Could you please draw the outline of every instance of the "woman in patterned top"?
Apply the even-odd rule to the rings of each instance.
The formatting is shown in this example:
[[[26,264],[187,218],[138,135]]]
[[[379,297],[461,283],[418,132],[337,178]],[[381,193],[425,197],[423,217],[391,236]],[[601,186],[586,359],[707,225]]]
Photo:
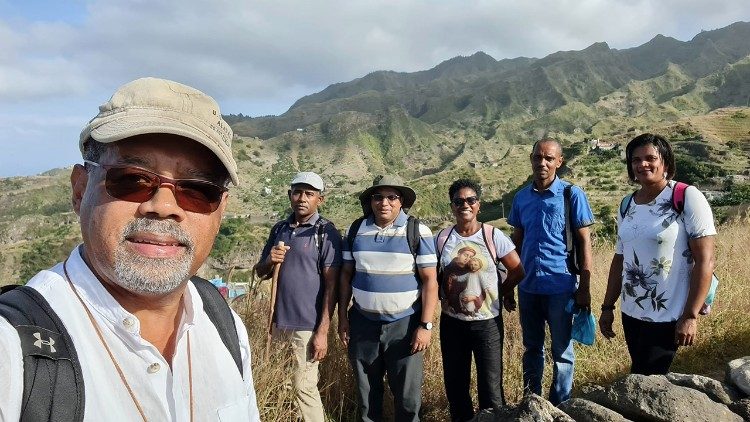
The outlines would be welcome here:
[[[630,372],[647,375],[668,373],[678,346],[691,346],[696,338],[699,312],[710,286],[714,265],[714,238],[716,232],[710,207],[704,196],[697,188],[690,186],[685,190],[684,209],[680,212],[674,208],[672,198],[674,188],[675,160],[670,144],[661,135],[643,134],[630,141],[625,149],[629,179],[640,185],[624,213],[618,215],[618,234],[615,253],[609,270],[608,283],[599,324],[602,333],[607,339],[615,336],[613,329],[615,303],[620,296],[624,333],[632,363]]]
[[[455,225],[440,232],[436,238],[440,282],[442,293],[440,328],[440,342],[443,361],[444,381],[452,422],[468,421],[474,418],[475,410],[471,394],[471,364],[473,358],[477,371],[477,395],[479,409],[498,408],[504,405],[502,371],[503,322],[501,310],[504,306],[509,311],[516,308],[512,290],[525,275],[520,259],[511,240],[498,229],[483,225],[477,218],[481,204],[481,187],[475,180],[459,179],[452,183],[448,192],[455,221]],[[507,272],[504,284],[498,275],[498,265],[502,265]]]

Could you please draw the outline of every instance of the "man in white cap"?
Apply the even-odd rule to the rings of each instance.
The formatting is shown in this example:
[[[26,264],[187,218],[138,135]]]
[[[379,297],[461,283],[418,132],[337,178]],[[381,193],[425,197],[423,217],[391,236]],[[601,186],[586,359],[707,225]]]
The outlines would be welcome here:
[[[319,215],[318,208],[324,201],[324,182],[318,174],[311,172],[300,172],[291,180],[288,195],[292,210],[288,218],[277,223],[272,228],[256,269],[261,277],[270,277],[275,265],[281,265],[278,276],[276,304],[273,319],[273,339],[289,348],[294,365],[293,376],[297,405],[303,419],[307,422],[325,421],[325,413],[318,388],[319,362],[327,355],[329,326],[336,302],[336,286],[342,261],[341,256],[341,237],[334,224]],[[284,241],[284,247],[277,244]]]
[[[194,275],[210,253],[228,198],[228,182],[238,183],[237,168],[231,152],[232,131],[222,118],[217,104],[211,97],[190,87],[166,80],[145,77],[121,86],[82,131],[79,144],[85,162],[74,166],[71,176],[72,206],[79,217],[83,243],[74,249],[64,262],[37,274],[26,285],[1,295],[0,303],[0,377],[5,385],[0,393],[0,415],[3,420],[54,420],[58,421],[145,420],[175,421],[226,420],[259,421],[250,363],[250,347],[244,323],[218,298],[216,289]]]

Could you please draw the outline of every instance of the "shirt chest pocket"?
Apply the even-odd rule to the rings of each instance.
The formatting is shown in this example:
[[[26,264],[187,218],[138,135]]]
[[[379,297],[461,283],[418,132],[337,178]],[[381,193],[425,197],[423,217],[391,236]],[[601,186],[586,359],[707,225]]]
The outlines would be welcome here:
[[[218,409],[217,412],[218,420],[222,422],[239,421],[249,421],[251,412],[250,400],[250,396],[246,396],[231,404]]]
[[[559,204],[554,202],[544,202],[542,211],[543,213],[544,230],[548,233],[560,233],[564,230],[565,222],[565,212],[562,203]]]

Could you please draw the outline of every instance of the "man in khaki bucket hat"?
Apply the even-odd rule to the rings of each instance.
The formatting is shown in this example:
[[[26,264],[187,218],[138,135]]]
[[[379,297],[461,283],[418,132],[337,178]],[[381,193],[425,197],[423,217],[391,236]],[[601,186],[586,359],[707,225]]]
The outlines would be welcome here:
[[[382,419],[384,386],[383,379],[385,374],[394,397],[395,421],[419,421],[424,353],[431,341],[434,314],[438,299],[435,246],[430,228],[405,213],[415,202],[417,194],[396,175],[383,175],[375,178],[371,187],[364,190],[359,197],[365,215],[349,227],[343,247],[339,295],[339,337],[347,348],[357,384],[361,421],[378,421]]]
[[[10,400],[0,400],[0,414],[11,420],[99,421],[104,420],[259,420],[250,362],[250,346],[245,326],[211,284],[195,275],[210,253],[228,200],[228,182],[238,183],[237,167],[231,152],[232,131],[221,116],[217,103],[209,96],[182,83],[146,77],[121,86],[82,131],[79,141],[84,163],[75,165],[71,173],[72,205],[79,218],[83,243],[75,248],[64,262],[39,273],[24,286],[0,295],[0,347],[8,364],[0,366],[0,375]],[[39,315],[43,309],[55,324],[51,329],[36,320],[27,322],[13,309],[25,309],[27,315]],[[52,367],[58,378],[44,377]],[[23,371],[43,366],[48,370]],[[31,332],[22,328],[37,325]]]

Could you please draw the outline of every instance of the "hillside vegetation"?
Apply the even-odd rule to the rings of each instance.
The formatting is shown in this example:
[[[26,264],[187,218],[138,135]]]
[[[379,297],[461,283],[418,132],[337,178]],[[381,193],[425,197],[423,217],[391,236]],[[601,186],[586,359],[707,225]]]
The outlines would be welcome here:
[[[719,221],[744,212],[750,157],[750,23],[738,22],[725,28],[703,32],[686,42],[658,35],[642,46],[619,50],[600,42],[580,51],[561,51],[545,57],[496,60],[483,52],[449,59],[428,70],[411,73],[377,71],[352,81],[333,84],[322,91],[301,98],[283,115],[258,117],[224,116],[236,132],[234,151],[239,167],[241,186],[231,190],[227,217],[209,262],[200,272],[204,275],[228,275],[232,269],[251,266],[271,225],[288,212],[287,186],[296,171],[312,170],[321,174],[328,185],[323,213],[343,229],[361,212],[356,196],[380,173],[398,173],[418,192],[418,201],[411,211],[434,228],[451,220],[446,192],[449,184],[458,177],[478,178],[484,187],[482,219],[507,229],[504,220],[515,192],[529,180],[531,143],[544,135],[559,139],[564,146],[566,162],[561,175],[586,189],[599,223],[593,227],[597,241],[607,241],[614,233],[613,218],[620,198],[635,187],[629,184],[621,157],[624,143],[645,131],[663,134],[673,142],[677,155],[678,179],[692,183],[715,196],[728,192],[728,199],[714,204]],[[22,282],[35,271],[61,260],[80,238],[75,215],[70,212],[69,169],[59,169],[38,176],[0,179],[0,241],[1,283]],[[247,276],[241,271],[231,273],[240,278]],[[596,139],[603,147],[592,149]]]

